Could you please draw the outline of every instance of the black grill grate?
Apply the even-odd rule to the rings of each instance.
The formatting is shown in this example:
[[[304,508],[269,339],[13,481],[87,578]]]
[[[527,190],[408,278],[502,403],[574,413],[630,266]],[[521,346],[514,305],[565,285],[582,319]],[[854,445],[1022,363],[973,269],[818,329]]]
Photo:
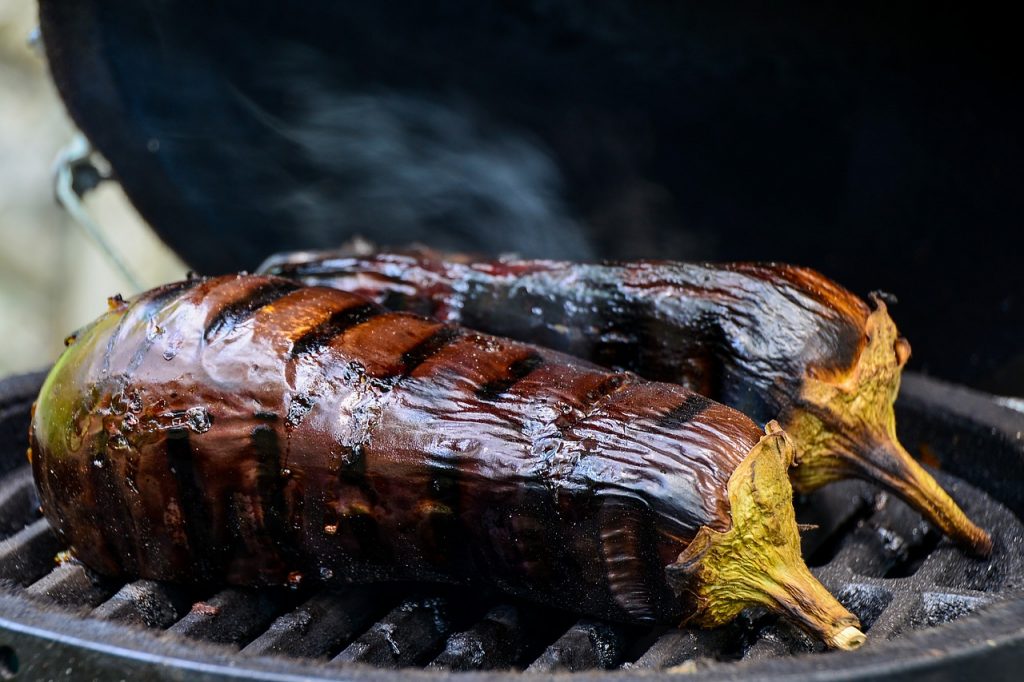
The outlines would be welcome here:
[[[0,550],[0,579],[7,590],[49,608],[65,609],[70,614],[165,631],[170,636],[231,646],[242,663],[247,657],[269,655],[318,659],[331,669],[360,662],[386,668],[417,666],[454,671],[516,668],[530,672],[576,671],[615,668],[693,670],[744,660],[757,661],[823,650],[820,644],[765,612],[747,611],[733,624],[714,631],[626,626],[572,618],[569,614],[457,589],[398,584],[347,587],[256,590],[226,588],[209,594],[145,580],[122,584],[98,577],[74,561],[55,566],[54,557],[62,548],[39,514],[28,466],[0,467]],[[939,480],[971,516],[993,532],[994,556],[986,561],[968,558],[939,536],[903,504],[861,483],[849,482],[831,486],[799,504],[801,521],[818,525],[804,535],[804,551],[814,573],[864,623],[871,645],[956,619],[1024,588],[1024,527],[1004,506],[958,479],[940,474]],[[0,406],[7,419],[25,420],[32,391],[25,393],[18,412],[10,402]],[[7,442],[2,444],[5,463],[24,453]]]

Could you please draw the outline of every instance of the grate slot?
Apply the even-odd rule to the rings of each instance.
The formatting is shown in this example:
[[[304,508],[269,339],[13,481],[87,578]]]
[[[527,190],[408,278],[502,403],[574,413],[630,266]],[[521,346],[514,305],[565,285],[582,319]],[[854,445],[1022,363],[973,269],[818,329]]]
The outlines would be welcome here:
[[[980,592],[992,592],[1005,589],[1006,575],[1015,573],[1012,567],[1007,565],[1005,551],[998,544],[995,549],[992,560],[966,560],[958,549],[947,543],[941,543],[919,569],[919,573],[932,576],[936,586],[943,588],[970,590]]]
[[[903,578],[913,575],[936,547],[940,538],[938,534],[905,504],[886,493],[880,493],[876,496],[870,515],[860,521],[839,544],[838,551],[829,563],[830,567],[843,566],[857,575],[874,578]]]
[[[116,583],[109,579],[98,576],[77,562],[68,562],[56,567],[49,573],[28,587],[26,593],[34,597],[51,601],[61,606],[71,608],[96,606],[108,598],[117,588]]]
[[[797,499],[796,508],[799,522],[810,527],[801,533],[802,552],[809,567],[819,567],[831,563],[841,549],[850,532],[872,513],[874,496],[868,486],[858,481],[842,481]]]
[[[111,620],[154,628],[166,628],[182,617],[187,611],[190,600],[182,589],[174,586],[149,580],[140,580],[125,585],[108,600],[96,607],[91,613],[93,617],[103,620]]]
[[[907,545],[899,559],[885,571],[883,578],[902,578],[912,576],[928,562],[942,539],[941,535],[936,531],[928,529],[919,542]]]
[[[277,618],[271,625],[269,629],[242,649],[242,653],[252,655],[283,655],[295,657],[323,657],[337,651],[363,630],[381,610],[381,595],[378,589],[360,586],[343,591],[327,590],[319,593],[295,609]]]
[[[237,646],[248,642],[271,623],[274,618],[283,610],[281,595],[273,590],[247,590],[228,587],[207,600],[194,603],[187,614],[167,630],[172,633],[190,638]]]
[[[332,660],[336,663],[364,662],[387,668],[394,668],[424,664],[440,648],[451,629],[451,603],[447,597],[409,598],[370,627],[368,631],[353,642]]]
[[[9,538],[0,541],[0,579],[11,581],[26,586],[45,576],[54,567],[54,557],[62,547],[44,519],[39,519]]]
[[[484,670],[513,667],[520,662],[525,655],[531,639],[526,631],[527,625],[520,609],[512,605],[504,604],[493,608],[477,623],[470,629],[454,634],[447,640],[444,650],[430,663],[430,667],[447,669],[455,671]]]
[[[916,628],[925,627],[931,627],[955,620],[971,613],[977,609],[991,602],[991,598],[984,595],[974,596],[970,595],[933,592],[925,592],[922,596],[922,610],[912,618],[911,625]]]
[[[922,519],[920,515],[903,502],[888,493],[883,493],[880,497],[877,514],[871,520],[885,551],[889,554],[896,554],[896,560],[886,570],[882,577],[891,578],[899,578],[913,576],[934,551],[942,538],[941,534]]]
[[[780,621],[774,616],[770,616],[763,619],[758,628],[753,642],[742,651],[741,660],[761,660],[817,651],[824,651],[825,646],[814,641],[796,627],[784,622]]]
[[[844,539],[838,552],[828,566],[843,566],[856,575],[875,578],[883,578],[896,567],[904,564],[908,555],[907,544],[903,537],[885,527],[873,527],[864,521]]]
[[[585,619],[579,621],[549,647],[527,668],[527,672],[545,672],[566,671],[570,672],[597,668],[602,669],[612,669],[622,663],[624,644],[624,630],[618,625]]]
[[[697,629],[671,629],[661,635],[649,649],[632,664],[633,668],[650,669],[661,669],[677,666],[700,659],[717,659],[728,646],[729,634],[725,628],[710,630],[698,630]]]
[[[39,517],[39,502],[36,494],[30,467],[24,466],[0,481],[0,537],[7,537],[17,532]]]

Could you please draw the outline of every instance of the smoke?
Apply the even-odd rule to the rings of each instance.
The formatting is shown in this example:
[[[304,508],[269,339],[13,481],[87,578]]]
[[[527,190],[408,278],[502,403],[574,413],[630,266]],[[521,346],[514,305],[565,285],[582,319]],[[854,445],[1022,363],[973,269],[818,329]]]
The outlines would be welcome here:
[[[418,242],[440,248],[559,257],[584,257],[592,255],[580,225],[574,220],[562,196],[563,181],[558,168],[540,140],[493,119],[456,96],[444,100],[395,91],[347,92],[324,88],[322,79],[293,78],[288,85],[288,115],[275,117],[238,90],[233,94],[252,117],[290,147],[291,167],[298,170],[279,183],[281,191],[274,203],[274,213],[291,216],[300,233],[293,241],[296,245],[320,245],[325,234],[363,235],[380,244],[401,245]]]

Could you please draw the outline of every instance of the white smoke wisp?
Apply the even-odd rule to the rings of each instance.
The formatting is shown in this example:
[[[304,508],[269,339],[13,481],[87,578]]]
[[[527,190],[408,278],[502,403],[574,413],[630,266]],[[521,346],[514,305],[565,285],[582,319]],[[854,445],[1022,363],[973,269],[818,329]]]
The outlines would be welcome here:
[[[528,256],[575,258],[592,256],[584,233],[562,197],[563,182],[558,168],[540,140],[489,119],[467,103],[452,97],[445,101],[392,91],[367,93],[329,91],[297,78],[287,88],[292,93],[289,120],[275,119],[242,93],[234,93],[255,118],[295,149],[309,182],[285,181],[275,209],[299,218],[295,244],[321,245],[324,233],[366,236],[378,244],[397,246],[417,242],[440,248],[494,253],[513,252]]]

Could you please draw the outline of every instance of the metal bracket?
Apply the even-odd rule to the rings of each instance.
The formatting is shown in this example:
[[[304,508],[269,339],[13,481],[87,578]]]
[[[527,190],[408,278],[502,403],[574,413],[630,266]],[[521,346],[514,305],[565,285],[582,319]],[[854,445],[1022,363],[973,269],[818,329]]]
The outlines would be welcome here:
[[[59,151],[54,166],[54,187],[56,200],[100,250],[109,262],[136,291],[141,291],[143,287],[114,245],[109,241],[102,228],[90,215],[82,200],[84,195],[112,177],[108,164],[97,155],[84,135],[77,133],[68,144]]]

